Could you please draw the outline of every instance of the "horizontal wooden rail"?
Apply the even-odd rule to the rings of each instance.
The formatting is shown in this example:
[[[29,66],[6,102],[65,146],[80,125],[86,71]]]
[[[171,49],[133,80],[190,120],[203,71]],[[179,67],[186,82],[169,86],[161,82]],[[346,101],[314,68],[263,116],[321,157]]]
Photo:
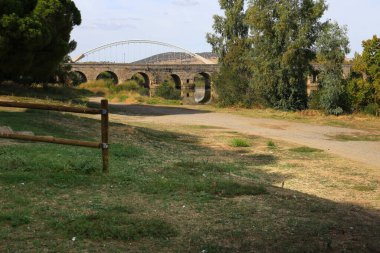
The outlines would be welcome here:
[[[99,109],[88,108],[72,107],[61,106],[53,105],[38,104],[26,103],[12,102],[4,101],[0,101],[0,106],[4,107],[21,108],[31,109],[44,110],[52,111],[67,112],[75,113],[92,114],[103,114],[103,110]]]
[[[102,148],[102,144],[100,143],[86,141],[82,141],[65,139],[46,136],[32,136],[26,135],[14,134],[0,133],[0,138],[11,139],[28,141],[39,142],[50,143],[66,145],[77,146],[85,147],[90,148]]]
[[[0,133],[0,138],[21,140],[28,141],[50,143],[66,145],[86,147],[89,148],[97,148],[102,149],[103,170],[104,174],[109,172],[109,146],[108,142],[109,138],[109,115],[108,100],[101,100],[101,109],[86,108],[72,107],[49,105],[41,104],[23,103],[3,101],[0,101],[0,107],[4,107],[21,108],[43,110],[65,112],[88,114],[101,114],[101,143],[85,141],[65,139],[58,138],[46,136],[34,136],[24,135],[12,133]]]

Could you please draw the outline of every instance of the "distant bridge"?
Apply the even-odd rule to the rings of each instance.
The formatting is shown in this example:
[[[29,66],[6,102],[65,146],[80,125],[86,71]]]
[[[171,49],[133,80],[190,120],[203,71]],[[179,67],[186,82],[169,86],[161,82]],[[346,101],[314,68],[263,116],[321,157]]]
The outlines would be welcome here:
[[[155,88],[169,78],[173,80],[177,89],[181,90],[181,94],[185,103],[208,103],[211,99],[211,76],[218,71],[219,68],[216,62],[182,48],[169,44],[155,41],[139,40],[131,40],[111,43],[86,52],[75,58],[72,64],[72,71],[77,73],[82,77],[83,81],[96,81],[102,73],[106,72],[113,76],[114,80],[119,84],[132,79],[135,74],[139,74],[144,78],[145,82],[144,86],[154,93]],[[204,83],[201,87],[195,85],[198,76],[203,77]],[[137,48],[129,48],[132,46],[140,46],[143,45],[145,49]],[[155,46],[155,48],[149,48],[149,46]],[[140,52],[138,56],[135,51]],[[113,50],[115,52],[107,52]]]
[[[190,104],[197,103],[206,103],[211,100],[213,91],[212,88],[211,76],[219,70],[217,59],[210,59],[177,46],[161,42],[144,40],[130,40],[117,42],[105,45],[89,51],[75,58],[72,64],[72,71],[80,75],[84,82],[98,80],[101,74],[106,72],[113,77],[117,85],[132,79],[135,74],[140,74],[144,79],[144,86],[150,90],[150,94],[154,94],[155,88],[169,78],[175,83],[175,87],[181,91],[181,95],[184,103]],[[320,66],[316,64],[314,67],[314,72],[308,79],[307,88],[308,94],[318,89],[318,77]],[[347,78],[351,70],[351,65],[346,64],[343,69],[344,74]],[[200,75],[203,80],[203,84],[199,85],[197,79]]]

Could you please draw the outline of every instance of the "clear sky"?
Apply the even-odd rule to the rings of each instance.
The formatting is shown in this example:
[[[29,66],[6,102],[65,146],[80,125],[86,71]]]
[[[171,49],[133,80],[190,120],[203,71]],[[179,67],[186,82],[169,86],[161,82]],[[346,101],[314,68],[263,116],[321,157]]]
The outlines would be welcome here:
[[[71,55],[75,56],[107,43],[124,40],[141,39],[153,40],[170,43],[187,49],[194,52],[212,51],[205,39],[206,32],[212,32],[213,14],[221,13],[217,0],[74,0],[82,15],[82,25],[74,29],[72,36],[78,43],[77,50]],[[375,34],[380,35],[380,0],[327,0],[329,9],[324,18],[337,21],[341,25],[347,25],[352,48],[351,57],[355,51],[361,52],[361,41],[370,38]]]

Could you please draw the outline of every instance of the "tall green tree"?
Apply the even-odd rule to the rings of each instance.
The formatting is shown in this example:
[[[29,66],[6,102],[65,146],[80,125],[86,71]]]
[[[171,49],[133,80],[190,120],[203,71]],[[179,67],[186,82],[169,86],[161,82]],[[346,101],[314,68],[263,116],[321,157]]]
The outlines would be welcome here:
[[[245,22],[244,0],[219,0],[220,7],[224,12],[224,16],[215,15],[213,28],[215,33],[211,34],[207,34],[207,40],[212,46],[213,52],[217,53],[219,57],[220,69],[219,73],[214,79],[214,83],[218,96],[219,103],[223,105],[234,105],[238,104],[245,105],[250,105],[249,92],[250,69],[246,57],[249,48],[249,44],[247,40],[248,34],[248,27]]]
[[[346,82],[343,77],[343,66],[346,54],[350,53],[349,44],[349,40],[347,34],[347,30],[345,27],[341,28],[336,22],[332,23],[329,22],[325,25],[316,42],[317,54],[317,61],[320,65],[320,73],[318,81],[320,86],[319,91],[319,100],[320,107],[330,114],[340,115],[345,111],[351,110],[350,108],[346,91]]]
[[[355,58],[353,60],[353,72],[351,75],[351,79],[348,86],[348,91],[352,99],[353,103],[354,109],[359,110],[369,107],[376,108],[380,108],[380,39],[375,34],[372,39],[367,40],[362,42],[363,48],[363,54],[355,54]]]
[[[323,25],[320,20],[327,7],[324,0],[250,0],[246,19],[250,29],[252,46],[251,55],[251,60],[252,78],[251,87],[255,92],[256,98],[261,100],[261,102],[278,109],[291,110],[305,109],[307,106],[307,93],[306,89],[307,79],[307,75],[311,70],[311,62],[315,57],[315,53],[314,46]]]
[[[80,25],[81,21],[81,16],[79,11],[72,0],[0,0],[0,80],[9,79],[13,80],[36,81],[46,81],[54,74],[63,58],[76,47],[76,42],[70,39],[70,33],[75,25]]]

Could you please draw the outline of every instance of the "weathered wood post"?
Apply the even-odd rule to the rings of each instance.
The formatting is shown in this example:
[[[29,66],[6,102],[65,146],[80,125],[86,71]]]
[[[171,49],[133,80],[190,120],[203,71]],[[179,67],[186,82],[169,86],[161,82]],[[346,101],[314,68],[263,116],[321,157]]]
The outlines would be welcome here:
[[[109,115],[108,100],[102,100],[101,103],[101,111],[102,109],[101,116],[101,133],[102,149],[103,169],[103,173],[108,173],[109,171]]]

